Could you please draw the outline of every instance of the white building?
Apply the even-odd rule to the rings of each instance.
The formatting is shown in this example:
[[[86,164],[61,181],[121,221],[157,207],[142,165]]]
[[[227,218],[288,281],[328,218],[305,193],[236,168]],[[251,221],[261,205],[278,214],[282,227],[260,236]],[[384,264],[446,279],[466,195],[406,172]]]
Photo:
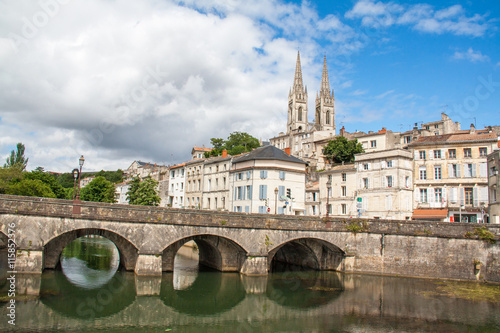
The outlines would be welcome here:
[[[231,210],[235,212],[280,214],[291,215],[303,215],[305,211],[305,174],[306,162],[287,154],[283,151],[273,146],[264,146],[256,149],[233,160],[229,175],[230,189]]]
[[[229,199],[230,185],[229,173],[231,166],[231,161],[232,157],[227,157],[227,151],[224,151],[222,157],[214,157],[206,160],[204,164],[203,181],[204,186],[203,197],[203,209],[217,210],[221,210],[225,211],[228,210],[230,200]]]
[[[185,163],[177,165],[170,168],[169,187],[169,193],[168,206],[174,208],[183,208],[185,203],[184,204],[185,190]]]

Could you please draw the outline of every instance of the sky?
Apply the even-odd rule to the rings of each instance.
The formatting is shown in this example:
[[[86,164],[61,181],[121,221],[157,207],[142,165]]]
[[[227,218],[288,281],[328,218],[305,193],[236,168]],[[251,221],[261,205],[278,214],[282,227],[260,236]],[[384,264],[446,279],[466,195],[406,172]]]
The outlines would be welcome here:
[[[393,131],[407,131],[417,123],[439,120],[443,111],[467,130],[473,122],[477,128],[500,124],[500,4],[495,1],[378,1],[370,0],[348,1],[190,0],[51,0],[29,1],[0,0],[0,166],[19,141],[25,145],[29,171],[39,166],[51,171],[68,172],[77,167],[80,154],[85,156],[84,171],[127,169],[134,160],[170,165],[188,161],[193,146],[210,146],[210,138],[227,138],[232,131],[243,131],[265,141],[286,129],[288,94],[293,82],[297,52],[300,51],[303,79],[308,91],[309,121],[313,121],[314,99],[319,90],[324,56],[327,60],[330,84],[335,93],[337,134],[342,125],[348,131],[376,131],[384,127]]]

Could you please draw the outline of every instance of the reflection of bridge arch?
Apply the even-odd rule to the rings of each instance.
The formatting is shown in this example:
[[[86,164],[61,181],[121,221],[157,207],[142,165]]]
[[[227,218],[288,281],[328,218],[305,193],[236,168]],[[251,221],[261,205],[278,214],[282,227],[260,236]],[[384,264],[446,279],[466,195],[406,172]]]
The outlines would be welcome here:
[[[44,268],[54,269],[60,264],[60,256],[64,248],[75,239],[89,235],[99,235],[113,242],[119,251],[120,259],[120,266],[124,267],[127,270],[134,270],[138,255],[138,251],[137,247],[124,237],[112,231],[104,229],[90,228],[86,229],[77,229],[60,234],[48,241],[44,247]]]
[[[268,259],[271,270],[276,263],[281,263],[304,267],[316,270],[337,270],[342,262],[345,253],[337,246],[333,244],[323,240],[315,238],[295,238],[297,239],[292,239],[278,245],[269,251]]]
[[[2,231],[0,229],[0,249],[7,247],[8,243],[8,238],[6,234]]]
[[[197,244],[199,252],[199,263],[206,266],[220,271],[229,272],[234,271],[239,272],[246,257],[246,253],[245,249],[234,241],[227,238],[216,235],[206,234],[194,235],[177,240],[167,246],[162,253],[162,271],[173,271],[175,255],[182,246],[189,241],[193,241]]]
[[[62,272],[56,271],[46,271],[44,273],[40,288],[40,299],[43,304],[66,317],[91,320],[97,317],[106,317],[121,312],[135,301],[136,297],[136,291],[135,278],[133,274],[124,272],[115,274],[111,280],[100,288],[92,289],[87,289],[76,286],[70,282]]]
[[[160,297],[163,303],[179,312],[194,315],[211,315],[221,313],[231,309],[245,299],[246,293],[238,273],[224,273],[211,271],[213,272],[200,272],[192,285],[185,289],[181,290],[174,290],[173,281],[173,274],[169,273],[164,275],[161,286]]]
[[[266,290],[266,294],[269,299],[282,306],[297,308],[315,308],[329,303],[340,296],[344,289],[343,281],[339,273],[335,272],[323,272],[311,271],[309,272],[302,272],[298,274],[295,272],[276,273],[269,276]]]

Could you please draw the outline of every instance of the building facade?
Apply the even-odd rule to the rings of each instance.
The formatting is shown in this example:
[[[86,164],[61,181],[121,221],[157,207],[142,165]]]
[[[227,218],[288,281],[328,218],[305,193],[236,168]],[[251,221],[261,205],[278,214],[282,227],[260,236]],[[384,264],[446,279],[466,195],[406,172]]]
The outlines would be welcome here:
[[[500,221],[500,179],[499,175],[500,165],[500,150],[495,150],[487,156],[488,178],[489,200],[489,222],[498,224]]]
[[[223,152],[223,157],[214,157],[206,160],[204,164],[203,181],[204,185],[203,198],[203,209],[227,211],[230,202],[229,198],[230,180],[229,182],[231,163],[232,157]]]
[[[167,206],[174,208],[185,208],[185,204],[184,200],[185,194],[185,179],[186,181],[185,172],[185,162],[183,164],[172,166],[169,171],[169,186],[168,201]]]
[[[231,210],[235,212],[269,214],[303,215],[305,211],[305,185],[306,163],[298,158],[289,155],[274,146],[265,146],[253,150],[253,151],[233,159],[229,175],[230,183],[230,190]]]
[[[414,151],[414,215],[422,218],[460,222],[485,222],[485,213],[487,212],[488,200],[487,155],[491,153],[497,145],[498,137],[496,133],[487,129],[477,131],[472,125],[470,131],[461,131],[450,134],[421,137],[408,145]]]

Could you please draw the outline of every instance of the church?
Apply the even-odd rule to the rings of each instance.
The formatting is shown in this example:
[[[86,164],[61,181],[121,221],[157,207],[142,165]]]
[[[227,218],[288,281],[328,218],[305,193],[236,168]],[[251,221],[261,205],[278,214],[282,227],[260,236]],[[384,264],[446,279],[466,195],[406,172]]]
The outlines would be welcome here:
[[[306,161],[311,169],[324,169],[324,160],[322,157],[322,149],[330,140],[334,139],[336,133],[335,118],[335,104],[334,92],[330,88],[326,59],[325,55],[320,90],[316,95],[314,115],[314,122],[310,123],[308,120],[308,107],[307,103],[308,99],[307,87],[303,85],[300,55],[298,51],[293,85],[290,90],[288,100],[288,112],[286,133],[282,132],[276,137],[270,139],[270,144],[280,149],[285,150],[294,156]]]

